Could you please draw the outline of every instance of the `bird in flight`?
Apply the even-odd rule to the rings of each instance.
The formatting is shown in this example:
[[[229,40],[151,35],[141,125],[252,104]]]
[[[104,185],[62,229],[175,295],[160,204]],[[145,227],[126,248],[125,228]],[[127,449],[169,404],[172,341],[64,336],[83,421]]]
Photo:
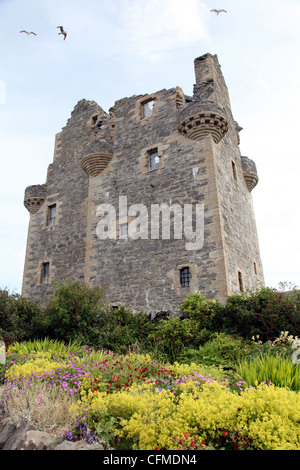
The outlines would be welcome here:
[[[218,9],[220,10],[214,9],[213,9],[209,11],[214,12],[218,15],[222,12],[227,13],[227,11],[223,9]]]
[[[64,41],[65,40],[67,36],[67,32],[64,31],[63,26],[57,26],[59,27],[56,27],[60,29],[60,33],[57,34],[61,35],[61,33],[64,37]]]
[[[20,31],[20,33],[26,33],[28,36],[32,34],[33,35],[37,36],[36,33],[32,32],[29,32],[25,30],[21,30],[23,31]]]

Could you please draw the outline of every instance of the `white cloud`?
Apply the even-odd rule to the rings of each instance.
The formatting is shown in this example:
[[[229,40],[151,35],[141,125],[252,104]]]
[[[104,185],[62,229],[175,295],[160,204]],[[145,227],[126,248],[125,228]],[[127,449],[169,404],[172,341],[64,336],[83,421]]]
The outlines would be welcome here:
[[[206,24],[207,15],[209,14],[206,6],[197,0],[185,0],[183,9],[181,0],[144,0],[134,0],[122,8],[121,15],[124,38],[124,43],[128,52],[148,59],[152,61],[162,60],[166,52],[177,47],[181,48],[197,41],[208,42],[209,38],[209,34]]]

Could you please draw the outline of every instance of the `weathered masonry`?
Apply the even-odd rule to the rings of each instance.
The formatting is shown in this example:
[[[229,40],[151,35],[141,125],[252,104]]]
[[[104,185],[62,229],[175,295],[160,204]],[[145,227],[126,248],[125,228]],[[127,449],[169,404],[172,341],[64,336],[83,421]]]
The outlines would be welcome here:
[[[180,87],[162,90],[152,94],[121,99],[106,113],[96,102],[82,100],[76,105],[66,125],[56,137],[53,163],[49,165],[45,184],[30,186],[26,189],[24,203],[30,215],[22,294],[36,300],[46,299],[52,292],[52,281],[81,280],[92,286],[103,286],[105,298],[113,304],[120,304],[154,313],[163,310],[177,311],[183,298],[189,293],[198,292],[210,298],[223,300],[230,294],[264,284],[251,192],[258,182],[256,167],[253,161],[241,154],[239,148],[239,126],[232,115],[228,92],[216,55],[207,54],[194,60],[196,82],[192,96],[186,96]],[[175,220],[183,219],[185,205],[192,207],[193,231],[197,233],[196,207],[202,207],[204,214],[201,227],[203,242],[197,249],[187,249],[187,238],[185,232],[175,236]],[[163,236],[162,219],[154,237],[151,228],[151,207],[162,209],[162,204],[169,214],[170,236]],[[101,211],[104,203],[115,209],[116,217],[109,226],[106,212]],[[142,207],[147,211],[149,224],[139,225],[141,213],[134,209]],[[101,225],[113,229],[114,237],[99,237]],[[136,229],[135,237],[131,236],[133,225]]]

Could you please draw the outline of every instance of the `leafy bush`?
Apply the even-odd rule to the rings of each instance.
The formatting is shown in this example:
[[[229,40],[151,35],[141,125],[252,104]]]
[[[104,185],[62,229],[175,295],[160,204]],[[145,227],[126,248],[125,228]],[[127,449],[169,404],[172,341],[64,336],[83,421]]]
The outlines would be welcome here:
[[[255,347],[251,342],[247,342],[240,337],[235,337],[222,333],[215,333],[205,344],[199,347],[197,353],[199,363],[209,366],[221,366],[225,369],[235,369],[236,364],[242,359],[249,356],[254,351]]]
[[[32,339],[42,334],[42,325],[43,311],[41,307],[36,303],[27,299],[16,293],[9,293],[9,291],[0,289],[0,339],[5,342],[6,346],[15,341],[22,341]]]
[[[101,313],[105,310],[106,306],[102,299],[103,292],[99,287],[91,288],[85,284],[78,281],[67,281],[63,283],[54,283],[55,290],[46,308],[45,319],[45,325],[47,337],[65,342],[74,341],[81,343],[98,344],[100,333],[99,326],[99,320]]]
[[[189,318],[197,321],[201,327],[209,330],[216,331],[222,327],[222,321],[223,307],[218,300],[210,300],[198,293],[194,293],[186,296],[180,307],[180,311]]]
[[[99,345],[103,349],[112,350],[116,353],[120,354],[124,354],[129,348],[133,348],[139,351],[146,351],[152,347],[151,340],[149,336],[154,330],[155,326],[147,316],[141,312],[134,312],[130,309],[122,306],[118,308],[111,307],[106,309],[98,319],[100,337],[99,338]],[[95,346],[97,344],[91,344]]]
[[[148,334],[154,326],[146,315],[134,312],[130,309],[122,306],[115,308],[111,307],[102,299],[103,293],[99,287],[92,288],[85,284],[77,281],[68,281],[63,283],[55,283],[55,290],[46,308],[45,321],[47,336],[64,342],[73,341],[83,344],[87,344],[92,347],[112,350],[117,353],[125,353],[134,343],[137,348],[147,348]]]
[[[160,357],[171,362],[178,360],[183,351],[187,347],[196,347],[205,342],[210,337],[211,332],[200,326],[202,325],[195,320],[187,318],[181,319],[178,317],[173,317],[162,320],[158,323],[152,336],[153,342],[156,348],[156,354]]]
[[[259,335],[262,341],[274,340],[279,335],[281,331],[289,331],[290,334],[295,335],[300,331],[300,292],[296,291],[291,295],[287,296],[270,288],[262,288],[262,289],[241,294],[229,296],[226,303],[223,319],[223,330],[231,334],[237,334],[249,339],[254,336]]]

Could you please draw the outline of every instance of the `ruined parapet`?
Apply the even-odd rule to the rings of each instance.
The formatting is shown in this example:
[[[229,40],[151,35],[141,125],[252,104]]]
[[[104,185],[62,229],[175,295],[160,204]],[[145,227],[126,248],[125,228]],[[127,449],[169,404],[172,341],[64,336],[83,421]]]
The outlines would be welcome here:
[[[209,100],[202,100],[200,101],[194,101],[187,104],[185,108],[181,111],[179,119],[179,132],[186,137],[193,140],[200,140],[211,134],[215,143],[219,143],[228,130],[228,124],[226,119],[224,110],[214,102]]]
[[[259,179],[258,178],[256,166],[253,160],[252,160],[247,157],[243,156],[241,157],[243,173],[247,188],[251,192],[253,189],[257,184]]]
[[[112,117],[99,108],[99,111],[91,116],[87,124],[91,131],[90,136],[90,140],[83,153],[83,157],[81,161],[81,167],[89,176],[93,177],[102,173],[109,163],[113,156],[113,146]]]
[[[26,188],[25,193],[24,200],[24,204],[27,209],[31,214],[35,214],[40,208],[43,204],[46,198],[47,188],[47,184],[42,184],[44,185],[33,185]]]
[[[208,53],[199,57],[194,60],[194,66],[196,82],[193,89],[194,95],[194,99],[205,100],[209,100],[221,106],[229,112],[231,111],[231,108],[228,90],[220,66],[217,55],[213,55]]]
[[[227,110],[230,111],[230,105],[226,86],[221,73],[217,57],[210,54],[206,54],[194,60],[194,64],[196,83],[194,86],[194,93],[191,101],[187,102],[181,111],[179,117],[179,132],[186,137],[193,140],[200,140],[211,134],[215,143],[219,143],[228,131],[228,125]]]

